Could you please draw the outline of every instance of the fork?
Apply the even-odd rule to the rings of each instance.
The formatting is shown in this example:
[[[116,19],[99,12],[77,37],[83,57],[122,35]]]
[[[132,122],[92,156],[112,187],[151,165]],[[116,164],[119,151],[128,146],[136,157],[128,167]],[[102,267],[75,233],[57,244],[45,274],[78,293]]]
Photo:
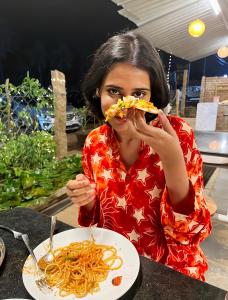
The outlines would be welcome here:
[[[22,240],[22,235],[24,235],[20,232],[16,232],[18,231],[13,230],[10,228],[6,226],[2,225],[0,225],[0,228],[3,229],[4,229],[12,233],[13,234],[15,239]]]
[[[37,286],[41,291],[45,293],[49,293],[51,292],[51,288],[49,287],[45,277],[45,275],[39,267],[38,262],[32,249],[29,243],[29,239],[27,234],[22,234],[22,236],[21,237],[25,244],[31,256],[36,267],[36,273],[37,277],[38,277],[36,281],[35,281]]]

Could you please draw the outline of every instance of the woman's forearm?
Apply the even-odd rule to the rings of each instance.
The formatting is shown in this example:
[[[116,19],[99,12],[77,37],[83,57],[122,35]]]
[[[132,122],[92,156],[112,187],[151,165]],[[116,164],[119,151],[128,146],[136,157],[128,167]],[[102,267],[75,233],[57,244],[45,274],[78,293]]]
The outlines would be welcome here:
[[[166,184],[168,191],[171,203],[174,205],[180,204],[179,203],[186,198],[189,192],[189,181],[188,177],[185,163],[184,158],[183,156],[180,156],[178,160],[174,162],[174,161],[170,163],[171,162],[162,161],[164,172]]]

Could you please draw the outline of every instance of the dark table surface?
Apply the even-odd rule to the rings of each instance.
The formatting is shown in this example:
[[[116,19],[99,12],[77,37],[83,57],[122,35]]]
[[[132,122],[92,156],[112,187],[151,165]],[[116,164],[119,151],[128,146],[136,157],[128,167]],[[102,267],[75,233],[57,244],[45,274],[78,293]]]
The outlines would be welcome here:
[[[191,278],[173,270],[163,265],[153,262],[146,258],[140,256],[140,271],[137,279],[132,288],[120,299],[123,300],[158,300],[162,299],[167,300],[171,299],[180,300],[225,300],[226,291]],[[21,272],[25,261],[29,253],[21,241],[15,239],[11,233],[0,229],[0,237],[2,237],[6,246],[6,256],[0,270],[0,300],[8,298],[22,298],[33,299],[27,292],[23,284]],[[36,212],[30,209],[24,208],[16,208],[12,210],[0,213],[0,224],[5,225],[23,233],[28,233],[32,247],[34,248],[44,240],[48,238],[50,225],[50,217]],[[61,222],[57,222],[56,233],[73,228]],[[109,299],[100,299],[107,300]]]

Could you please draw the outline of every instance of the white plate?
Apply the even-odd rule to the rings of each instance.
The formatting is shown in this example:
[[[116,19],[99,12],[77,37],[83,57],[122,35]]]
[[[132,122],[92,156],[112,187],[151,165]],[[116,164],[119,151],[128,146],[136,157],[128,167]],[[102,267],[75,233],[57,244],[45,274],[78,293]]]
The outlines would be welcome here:
[[[5,255],[5,250],[6,252],[5,247],[5,246],[4,242],[2,238],[0,238],[0,267],[3,262]]]
[[[137,251],[131,242],[123,236],[111,230],[93,227],[94,228],[81,228],[73,229],[54,235],[53,244],[54,249],[60,247],[65,246],[73,242],[87,240],[91,238],[91,229],[96,243],[111,245],[116,247],[119,256],[121,256],[123,260],[123,264],[121,269],[109,272],[109,274],[106,280],[100,284],[100,291],[92,295],[90,294],[80,299],[87,300],[99,300],[104,299],[115,300],[119,298],[127,292],[136,280],[139,271],[140,263]],[[72,295],[64,297],[65,298],[58,296],[55,289],[49,294],[43,294],[36,285],[35,280],[35,276],[24,270],[22,276],[25,287],[32,297],[38,300],[74,300],[79,299],[74,296]],[[47,251],[48,238],[34,249],[34,253],[39,260]],[[113,286],[112,279],[116,276],[122,276],[122,283],[118,286]],[[31,259],[27,259],[25,263],[26,268],[30,268],[33,267]]]

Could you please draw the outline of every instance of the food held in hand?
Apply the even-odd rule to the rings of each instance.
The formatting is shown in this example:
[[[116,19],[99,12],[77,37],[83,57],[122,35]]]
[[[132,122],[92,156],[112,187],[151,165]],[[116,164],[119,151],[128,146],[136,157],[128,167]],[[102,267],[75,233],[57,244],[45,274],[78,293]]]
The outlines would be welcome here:
[[[113,104],[105,113],[106,120],[104,121],[108,121],[112,119],[113,117],[126,118],[127,114],[127,110],[130,108],[133,108],[145,111],[146,112],[157,114],[158,112],[158,108],[154,106],[154,104],[153,103],[143,99],[140,99],[130,96],[126,97],[123,97],[123,99],[118,99],[118,100],[117,104]]]

